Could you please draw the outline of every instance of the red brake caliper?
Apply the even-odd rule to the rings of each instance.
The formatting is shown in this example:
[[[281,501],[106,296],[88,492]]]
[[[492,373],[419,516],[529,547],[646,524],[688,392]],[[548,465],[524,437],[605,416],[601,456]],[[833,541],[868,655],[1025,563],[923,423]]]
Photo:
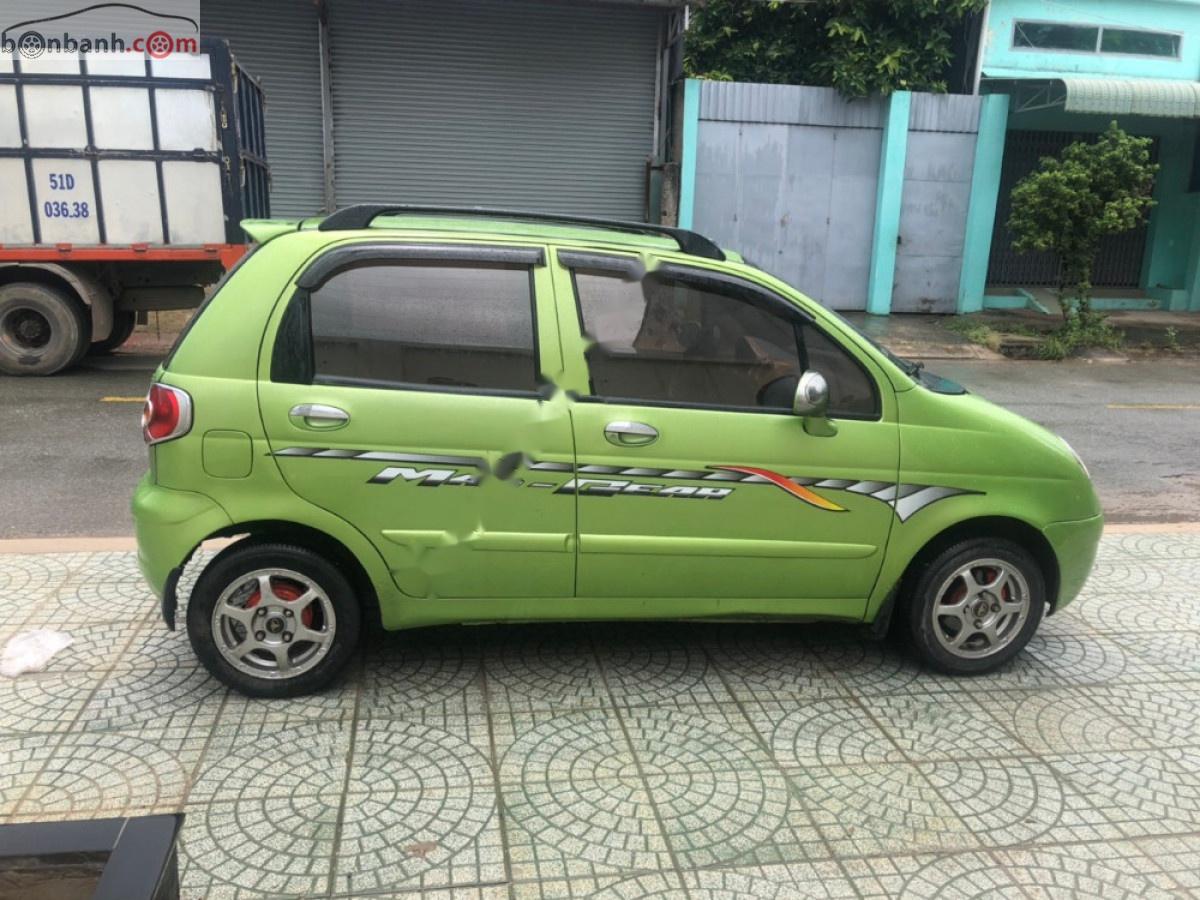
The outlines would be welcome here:
[[[286,602],[291,602],[300,598],[306,592],[302,587],[293,582],[287,581],[272,581],[274,594],[280,599]],[[309,604],[301,613],[301,622],[307,629],[312,627],[314,615],[313,605]],[[256,607],[261,600],[261,591],[256,589],[249,598],[244,608],[248,609]]]

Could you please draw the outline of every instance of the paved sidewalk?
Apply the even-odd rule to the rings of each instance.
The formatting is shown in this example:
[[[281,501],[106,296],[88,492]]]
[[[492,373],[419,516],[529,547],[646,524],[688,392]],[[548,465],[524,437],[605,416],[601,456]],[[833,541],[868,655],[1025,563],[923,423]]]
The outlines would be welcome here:
[[[128,551],[0,554],[0,641],[34,626],[66,629],[77,641],[43,673],[0,682],[0,820],[25,821],[183,810],[182,873],[185,897],[369,897],[446,888],[436,897],[777,898],[1062,897],[1155,898],[1200,896],[1200,531],[1109,534],[1084,598],[1046,623],[1030,649],[999,676],[956,680],[917,670],[905,656],[838,627],[685,625],[454,628],[397,635],[370,646],[342,686],[316,698],[258,703],[225,692],[198,668],[183,634],[164,631]]]

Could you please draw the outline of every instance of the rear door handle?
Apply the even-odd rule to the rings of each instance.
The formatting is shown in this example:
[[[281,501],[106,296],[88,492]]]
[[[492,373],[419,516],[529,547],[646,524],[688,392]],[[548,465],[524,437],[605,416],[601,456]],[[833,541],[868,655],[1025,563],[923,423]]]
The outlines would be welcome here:
[[[289,416],[294,425],[310,429],[327,430],[342,427],[350,421],[350,414],[339,408],[322,404],[299,404],[290,409]]]
[[[604,433],[606,438],[610,443],[620,446],[639,446],[651,444],[659,438],[659,432],[651,426],[644,423],[628,421],[615,421],[608,424],[605,428]]]

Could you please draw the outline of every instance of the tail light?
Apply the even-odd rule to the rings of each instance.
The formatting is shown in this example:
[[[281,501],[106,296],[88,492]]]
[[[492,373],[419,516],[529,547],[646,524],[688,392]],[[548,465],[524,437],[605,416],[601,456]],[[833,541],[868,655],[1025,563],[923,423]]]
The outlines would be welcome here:
[[[174,439],[184,435],[190,430],[192,423],[192,404],[190,396],[184,390],[155,382],[150,388],[142,414],[142,429],[145,442],[151,445]]]

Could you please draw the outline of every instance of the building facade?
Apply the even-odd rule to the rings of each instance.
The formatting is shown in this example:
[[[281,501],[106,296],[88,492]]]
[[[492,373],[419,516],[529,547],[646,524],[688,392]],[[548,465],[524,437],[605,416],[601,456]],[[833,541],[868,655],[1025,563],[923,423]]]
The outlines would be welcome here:
[[[1154,193],[1156,203],[1143,227],[1108,239],[1097,260],[1094,277],[1101,307],[1153,307],[1174,310],[1200,310],[1200,174],[1197,170],[1200,111],[1200,1],[1179,0],[992,0],[983,16],[975,78],[976,90],[983,98],[958,309],[967,312],[1019,302],[1029,289],[1055,284],[1058,260],[1047,254],[1016,254],[1006,226],[1011,188],[1045,156],[1053,154],[1069,143],[1101,131],[1114,120],[1128,133],[1152,138],[1154,157],[1160,166]]]
[[[678,69],[684,0],[201,0],[201,25],[205,35],[227,39],[240,62],[261,80],[267,98],[266,133],[272,172],[272,215],[304,216],[363,201],[519,207],[644,219],[657,212],[657,186],[668,138],[670,72]]]

